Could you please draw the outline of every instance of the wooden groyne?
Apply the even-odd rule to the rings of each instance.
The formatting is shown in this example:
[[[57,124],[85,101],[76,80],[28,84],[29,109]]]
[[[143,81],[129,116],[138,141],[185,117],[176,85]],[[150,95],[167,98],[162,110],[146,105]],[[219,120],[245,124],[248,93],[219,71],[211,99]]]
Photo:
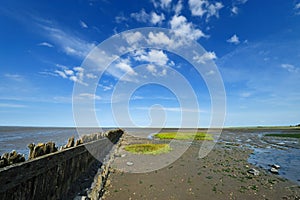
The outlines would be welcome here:
[[[71,187],[81,175],[89,169],[91,165],[100,160],[102,162],[107,160],[107,157],[114,146],[119,140],[123,133],[119,128],[118,130],[110,131],[105,134],[104,137],[97,137],[90,141],[83,142],[83,144],[74,145],[56,152],[40,156],[36,158],[32,158],[27,161],[14,164],[1,168],[0,169],[0,199],[70,199],[70,197],[66,196]],[[97,191],[93,190],[94,196],[97,196]],[[105,169],[105,166],[100,167]],[[98,182],[97,184],[103,184]]]

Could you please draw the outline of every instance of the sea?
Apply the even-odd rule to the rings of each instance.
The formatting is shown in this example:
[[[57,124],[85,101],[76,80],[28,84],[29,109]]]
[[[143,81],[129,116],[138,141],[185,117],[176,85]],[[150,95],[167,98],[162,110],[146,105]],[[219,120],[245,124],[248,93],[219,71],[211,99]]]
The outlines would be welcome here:
[[[0,156],[4,153],[14,150],[28,158],[29,151],[28,144],[33,143],[37,144],[40,143],[45,143],[50,141],[55,142],[56,146],[59,147],[65,145],[70,137],[74,136],[76,140],[79,136],[79,133],[88,134],[110,130],[115,128],[81,128],[80,130],[75,128],[46,127],[14,127],[0,126]],[[271,167],[267,164],[274,163],[279,164],[281,167],[279,175],[292,181],[299,185],[300,185],[299,167],[300,165],[300,150],[297,148],[288,148],[284,150],[266,147],[268,148],[253,148],[254,153],[250,155],[248,161],[258,167],[268,170]],[[154,134],[162,130],[161,129],[133,128],[128,128],[124,130],[134,136],[149,138]]]
[[[78,138],[80,133],[92,134],[90,133],[103,132],[112,128],[106,128],[102,129],[98,128],[81,128],[79,133],[78,132],[77,128],[71,128],[49,127],[24,127],[0,126],[0,155],[6,152],[10,152],[15,149],[19,154],[24,154],[27,159],[29,152],[28,144],[32,143],[36,144],[41,143],[45,143],[50,141],[55,142],[56,146],[59,147],[65,145],[70,137],[74,136],[76,140]]]

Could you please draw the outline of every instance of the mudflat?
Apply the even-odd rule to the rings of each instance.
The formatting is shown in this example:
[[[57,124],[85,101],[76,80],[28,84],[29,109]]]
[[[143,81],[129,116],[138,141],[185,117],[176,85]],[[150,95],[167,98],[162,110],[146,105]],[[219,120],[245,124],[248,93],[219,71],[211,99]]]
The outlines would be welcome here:
[[[263,140],[259,131],[243,131],[235,130],[233,131],[224,131],[212,150],[208,155],[203,158],[199,158],[198,153],[203,141],[192,141],[186,151],[173,162],[168,163],[166,162],[163,168],[151,170],[151,162],[156,160],[161,163],[165,161],[157,155],[140,155],[141,161],[144,165],[138,165],[135,155],[124,150],[124,146],[129,144],[144,143],[167,143],[171,141],[154,140],[143,138],[138,138],[128,134],[125,135],[122,142],[116,157],[111,167],[111,171],[107,181],[103,198],[107,200],[124,199],[210,199],[300,199],[300,189],[299,182],[293,182],[282,177],[271,173],[264,169],[249,163],[248,159],[253,150],[251,146],[277,148],[270,140],[275,142],[269,138]],[[259,171],[259,175],[254,175],[248,172],[251,168]],[[299,143],[293,142],[294,146],[289,148],[299,148]],[[139,170],[139,166],[146,167],[145,170]]]

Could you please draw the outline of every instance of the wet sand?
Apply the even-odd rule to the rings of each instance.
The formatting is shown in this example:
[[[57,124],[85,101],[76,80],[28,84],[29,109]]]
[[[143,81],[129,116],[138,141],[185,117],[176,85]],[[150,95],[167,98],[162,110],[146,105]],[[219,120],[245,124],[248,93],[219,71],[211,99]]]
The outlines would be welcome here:
[[[121,147],[118,152],[118,156],[114,161],[109,178],[107,182],[103,199],[110,200],[121,199],[299,199],[300,195],[300,186],[296,183],[270,173],[268,171],[253,165],[248,162],[249,155],[254,151],[250,147],[254,145],[258,147],[265,147],[271,144],[262,140],[258,132],[249,133],[234,131],[224,131],[218,141],[213,150],[205,158],[198,158],[199,149],[202,144],[202,141],[194,141],[181,157],[172,163],[166,164],[164,168],[144,173],[130,173],[130,168],[134,169],[138,166],[132,159],[132,154],[124,150],[123,147],[128,144],[148,142],[154,142],[144,138],[137,138],[127,134],[123,139]],[[260,175],[255,176],[247,172],[250,168],[254,168],[260,171]],[[155,156],[148,155],[144,162],[147,167],[147,160],[155,159]],[[157,143],[163,141],[153,141]],[[126,166],[120,164],[127,163]]]

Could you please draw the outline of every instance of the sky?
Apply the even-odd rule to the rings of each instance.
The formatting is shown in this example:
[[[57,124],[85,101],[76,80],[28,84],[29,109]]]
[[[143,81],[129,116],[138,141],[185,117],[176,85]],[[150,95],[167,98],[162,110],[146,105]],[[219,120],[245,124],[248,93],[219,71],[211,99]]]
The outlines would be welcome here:
[[[300,124],[300,1],[294,0],[185,0],[64,0],[39,1],[1,0],[0,10],[0,125],[7,126],[100,126],[105,127],[124,126],[209,127],[217,120],[216,124],[227,126],[262,126],[293,125]],[[113,43],[113,39],[122,38],[118,43]],[[103,64],[110,62],[109,66]]]

